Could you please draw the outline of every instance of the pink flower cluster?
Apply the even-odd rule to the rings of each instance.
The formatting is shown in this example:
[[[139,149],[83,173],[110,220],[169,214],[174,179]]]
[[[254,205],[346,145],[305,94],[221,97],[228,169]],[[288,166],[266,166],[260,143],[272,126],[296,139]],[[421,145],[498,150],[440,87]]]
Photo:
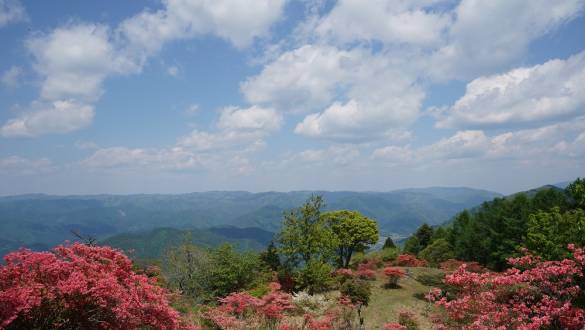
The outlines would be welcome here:
[[[203,316],[222,329],[226,330],[237,329],[255,328],[265,324],[274,324],[284,317],[284,312],[293,309],[292,298],[290,294],[282,292],[278,283],[270,283],[271,292],[260,298],[256,298],[245,292],[232,293],[224,298],[219,299],[220,305],[205,312]]]
[[[425,260],[421,260],[412,255],[407,254],[403,254],[398,256],[394,263],[396,266],[411,267],[423,267],[427,266],[427,262]]]
[[[445,261],[441,263],[440,262],[439,268],[445,271],[450,272],[454,271],[458,269],[464,264],[466,265],[466,268],[468,272],[482,273],[486,271],[487,270],[478,263],[479,262],[474,262],[462,261],[454,259],[449,259]]]
[[[437,305],[444,307],[447,316],[436,320],[440,329],[458,328],[463,329],[507,329],[511,328],[524,330],[548,328],[585,329],[585,311],[575,305],[575,299],[583,293],[579,284],[584,280],[585,255],[583,250],[568,246],[573,252],[572,257],[559,261],[543,261],[529,254],[522,257],[508,259],[512,268],[502,273],[485,273],[481,274],[468,271],[465,264],[446,278],[446,284],[456,288],[454,298],[448,296],[436,288],[430,295]]]
[[[68,246],[59,246],[50,252],[34,252],[24,249],[9,254],[4,257],[5,265],[0,265],[0,329],[13,325],[26,328],[52,321],[52,327],[108,329],[136,329],[147,327],[162,329],[178,329],[183,327],[180,321],[179,313],[169,306],[169,295],[167,291],[156,285],[156,279],[136,274],[132,269],[132,262],[120,251],[107,247],[90,246],[76,243]]]
[[[375,270],[379,267],[378,266],[379,261],[374,259],[368,259],[367,261],[359,264],[356,272],[356,276],[362,279],[371,280],[375,280],[376,278],[376,274]]]

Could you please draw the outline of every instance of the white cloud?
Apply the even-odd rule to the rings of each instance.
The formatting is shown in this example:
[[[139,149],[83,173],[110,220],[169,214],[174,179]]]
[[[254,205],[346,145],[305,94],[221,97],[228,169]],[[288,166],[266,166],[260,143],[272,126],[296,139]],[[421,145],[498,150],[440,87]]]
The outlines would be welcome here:
[[[169,66],[166,71],[168,75],[169,75],[176,78],[179,74],[179,68],[180,67],[172,65],[174,66]]]
[[[435,78],[441,80],[448,80],[452,78],[469,78],[481,74],[491,73],[507,67],[522,56],[527,50],[530,43],[540,37],[552,31],[581,14],[585,5],[585,0],[562,0],[558,1],[538,0],[527,1],[519,0],[494,0],[490,1],[472,0],[462,0],[455,9],[454,14],[456,18],[453,25],[449,27],[447,42],[440,47],[431,58],[428,69]]]
[[[409,146],[401,146],[391,145],[375,149],[372,153],[372,158],[375,160],[381,160],[393,162],[402,163],[412,160],[413,156],[413,153]]]
[[[219,130],[212,132],[193,130],[189,135],[179,138],[178,145],[194,149],[200,151],[217,151],[237,147],[241,152],[254,151],[265,146],[264,138],[281,127],[282,123],[282,115],[272,109],[253,106],[248,108],[228,107],[221,110],[220,117],[217,126]]]
[[[36,103],[63,102],[78,104],[79,114],[70,106],[67,111],[45,111],[37,114],[28,112],[17,118],[9,120],[2,129],[4,136],[34,136],[42,134],[70,132],[87,126],[93,115],[93,105],[103,93],[103,81],[111,75],[135,73],[140,72],[148,57],[159,51],[164,44],[174,40],[191,38],[207,34],[212,34],[228,40],[237,47],[245,47],[251,44],[255,38],[266,36],[271,25],[281,16],[285,0],[261,0],[250,3],[233,0],[210,1],[206,0],[165,0],[163,9],[155,12],[145,11],[124,21],[113,31],[106,25],[79,23],[60,27],[47,34],[36,34],[25,43],[35,59],[34,69],[40,74],[42,80],[40,98]],[[66,123],[61,125],[48,121],[44,128],[43,123],[35,121],[35,129],[30,129],[30,122],[35,118],[53,117],[57,116]],[[169,74],[174,75],[178,74],[178,69],[170,68]]]
[[[359,0],[340,0],[326,17],[317,24],[315,33],[322,38],[341,43],[351,43],[357,41],[380,41],[387,44],[408,44],[428,46],[441,42],[443,32],[448,26],[451,20],[449,15],[433,8],[434,3],[443,1],[414,1],[398,0],[394,1],[378,0],[364,2]]]
[[[200,106],[198,104],[192,103],[194,104],[191,104],[186,108],[185,113],[188,115],[193,115],[197,114],[200,110]]]
[[[265,36],[273,23],[281,17],[285,0],[260,0],[252,2],[246,2],[235,0],[167,0],[164,3],[164,8],[155,12],[145,11],[121,23],[118,29],[119,37],[128,43],[127,52],[141,61],[151,54],[158,52],[165,43],[176,40],[187,39],[206,34],[212,34],[223,38],[239,48],[247,47],[257,38]]]
[[[55,167],[49,159],[45,158],[35,159],[31,159],[18,156],[7,156],[9,157],[0,158],[0,174],[5,175],[32,175],[46,173],[53,171]]]
[[[260,74],[250,78],[241,84],[241,89],[248,102],[255,104],[267,105],[279,109],[295,112],[306,112],[328,105],[336,95],[336,90],[346,78],[347,72],[352,66],[356,65],[356,54],[339,50],[333,47],[307,45],[285,53],[274,61],[265,66]]]
[[[477,78],[467,85],[466,92],[452,107],[445,109],[439,114],[438,127],[495,127],[537,124],[585,114],[585,51],[564,60],[553,60],[532,67],[515,69],[500,75]]]
[[[41,88],[41,98],[48,100],[56,100],[70,98],[92,102],[98,99],[102,92],[102,83],[109,74],[126,70],[125,62],[117,54],[109,39],[109,30],[107,26],[91,24],[80,24],[57,28],[47,35],[37,35],[27,41],[28,48],[35,58],[35,68],[44,79]]]
[[[0,28],[6,25],[19,22],[26,21],[28,17],[25,9],[19,0],[0,0]]]
[[[236,107],[229,107],[222,110],[219,120],[218,127],[224,130],[259,130],[268,132],[278,130],[282,124],[282,115],[274,110],[269,108],[263,108],[256,106],[251,106],[253,107],[243,109]]]
[[[190,134],[179,138],[178,145],[199,151],[219,151],[236,147],[249,147],[255,149],[263,147],[264,143],[265,132],[259,131],[229,131],[209,132],[197,130],[193,130]]]
[[[149,149],[137,148],[133,149],[124,147],[110,147],[96,150],[91,156],[81,161],[80,166],[88,168],[130,168],[134,167],[175,170],[190,169],[201,167],[201,161],[198,155],[179,147],[175,147],[166,149]]]
[[[20,84],[21,77],[23,73],[23,71],[20,67],[16,66],[11,66],[9,69],[4,72],[0,78],[0,83],[4,86],[8,88],[15,88],[19,86]]]
[[[296,133],[313,137],[344,141],[356,141],[379,138],[396,129],[401,129],[410,124],[417,118],[424,95],[422,89],[417,86],[409,64],[406,58],[391,56],[387,53],[375,54],[369,49],[359,47],[348,51],[326,46],[306,46],[285,53],[273,62],[267,65],[260,74],[247,80],[241,87],[244,94],[249,102],[268,105],[280,110],[299,112],[305,112],[325,109],[321,112],[308,115],[295,129]],[[346,98],[345,102],[333,101]]]
[[[7,137],[33,137],[50,133],[66,133],[74,131],[87,126],[91,123],[94,116],[94,111],[93,106],[77,103],[71,100],[64,101],[55,101],[51,103],[35,103],[32,107],[34,110],[23,114],[17,118],[8,120],[0,129],[0,135]]]

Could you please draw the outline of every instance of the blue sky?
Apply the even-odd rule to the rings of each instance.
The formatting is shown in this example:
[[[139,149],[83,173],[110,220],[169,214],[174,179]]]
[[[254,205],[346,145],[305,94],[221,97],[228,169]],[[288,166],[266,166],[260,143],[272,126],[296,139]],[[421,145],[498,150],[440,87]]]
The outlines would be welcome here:
[[[506,193],[585,176],[585,0],[533,1],[507,0],[387,0],[357,1],[294,0],[34,1],[0,0],[0,195],[31,193],[73,194],[116,193],[175,193],[212,190],[361,190],[385,191],[408,187],[443,186],[468,186]]]

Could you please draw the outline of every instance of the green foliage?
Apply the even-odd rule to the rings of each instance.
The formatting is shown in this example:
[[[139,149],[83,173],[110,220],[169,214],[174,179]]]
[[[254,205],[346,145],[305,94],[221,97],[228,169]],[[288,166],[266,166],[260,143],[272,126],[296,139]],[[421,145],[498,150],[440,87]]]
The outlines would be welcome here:
[[[577,180],[572,183],[568,186],[567,186],[566,190],[569,195],[578,208],[585,209],[585,179],[578,178]]]
[[[538,253],[542,253],[545,258],[555,258],[563,254],[566,248],[566,243],[573,239],[571,231],[581,232],[577,229],[569,229],[569,223],[575,224],[579,222],[580,213],[572,208],[576,207],[581,184],[579,179],[564,191],[555,187],[548,186],[503,198],[497,198],[490,202],[486,202],[471,212],[465,211],[456,216],[451,224],[446,237],[457,259],[468,261],[477,261],[482,265],[497,270],[503,270],[507,265],[507,258],[519,255],[518,248],[526,246]],[[572,205],[571,199],[575,201]]]
[[[435,266],[446,260],[454,258],[454,253],[452,248],[445,238],[441,238],[436,240],[435,240],[429,245],[419,253],[419,257],[427,261],[430,265]]]
[[[369,282],[365,280],[362,280],[357,278],[353,278],[348,280],[344,282],[340,288],[340,293],[343,295],[349,297],[353,304],[363,306],[368,306],[370,301],[371,291],[371,286]]]
[[[549,260],[560,260],[570,255],[566,245],[572,243],[578,246],[585,246],[585,211],[581,209],[577,209],[561,213],[560,208],[553,208],[550,212],[540,211],[530,216],[528,226],[526,243],[526,247],[530,250]]]
[[[169,251],[165,271],[170,286],[179,289],[186,295],[197,301],[207,301],[235,292],[250,289],[257,285],[267,281],[267,276],[257,255],[251,252],[238,253],[229,243],[205,252],[192,244],[184,244]]]
[[[383,248],[384,249],[396,248],[396,246],[394,242],[391,237],[387,237],[384,243]]]
[[[310,294],[320,293],[328,290],[335,284],[334,279],[331,275],[334,269],[331,265],[322,261],[314,259],[311,259],[302,269],[295,274],[295,281],[301,289],[306,290]]]
[[[363,251],[370,245],[374,244],[379,240],[379,235],[377,222],[364,216],[357,211],[339,210],[322,214],[323,219],[331,229],[335,238],[335,243],[340,267],[344,268],[348,267],[353,253]]]
[[[209,297],[208,286],[210,285],[206,282],[210,279],[207,274],[211,266],[208,253],[192,244],[185,243],[176,248],[169,250],[165,259],[165,263],[164,272],[167,278],[167,282],[171,288],[180,290],[184,295],[199,301],[203,301]]]
[[[292,267],[297,266],[302,263],[307,264],[313,260],[324,261],[328,260],[333,256],[336,243],[336,239],[326,222],[321,216],[321,209],[323,206],[323,200],[321,196],[312,196],[300,207],[284,213],[283,227],[278,236],[279,251],[285,258],[286,263]]]
[[[254,286],[262,277],[263,270],[257,254],[250,252],[239,253],[234,249],[232,245],[226,244],[214,249],[210,250],[209,255],[210,260],[209,279],[209,289],[213,297],[221,297],[230,293],[248,289]]]
[[[279,270],[281,266],[280,257],[279,257],[277,249],[273,241],[272,240],[266,249],[266,250],[260,253],[259,257],[263,264],[267,266],[270,270],[275,271]]]
[[[434,232],[432,227],[425,223],[419,227],[415,233],[405,241],[404,252],[415,255],[417,255],[431,243],[433,236]]]
[[[418,255],[418,254],[422,249],[421,245],[417,237],[413,235],[414,236],[411,236],[406,240],[404,244],[403,251],[406,253],[414,255]]]

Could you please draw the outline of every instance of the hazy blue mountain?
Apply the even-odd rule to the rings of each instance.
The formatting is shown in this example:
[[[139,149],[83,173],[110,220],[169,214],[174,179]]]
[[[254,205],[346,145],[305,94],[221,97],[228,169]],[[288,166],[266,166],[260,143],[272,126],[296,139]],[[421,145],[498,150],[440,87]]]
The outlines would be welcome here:
[[[0,255],[21,246],[44,250],[67,239],[74,240],[71,230],[102,239],[121,233],[143,231],[164,227],[180,229],[231,226],[241,228],[254,227],[273,232],[279,230],[283,211],[300,205],[312,194],[323,194],[326,204],[326,210],[345,209],[357,210],[378,221],[383,234],[408,235],[422,223],[439,224],[449,219],[458,212],[501,195],[493,192],[467,188],[424,188],[382,192],[315,192],[309,191],[252,193],[240,191],[224,192],[218,191],[172,195],[158,194],[67,196],[29,195],[0,197]]]
[[[158,259],[163,256],[170,248],[175,247],[187,240],[201,247],[215,247],[224,243],[230,243],[242,250],[260,250],[268,245],[274,233],[255,228],[217,227],[218,228],[200,229],[191,229],[159,228],[145,231],[117,234],[98,243],[100,244],[119,248],[125,251],[131,257],[137,259]]]

